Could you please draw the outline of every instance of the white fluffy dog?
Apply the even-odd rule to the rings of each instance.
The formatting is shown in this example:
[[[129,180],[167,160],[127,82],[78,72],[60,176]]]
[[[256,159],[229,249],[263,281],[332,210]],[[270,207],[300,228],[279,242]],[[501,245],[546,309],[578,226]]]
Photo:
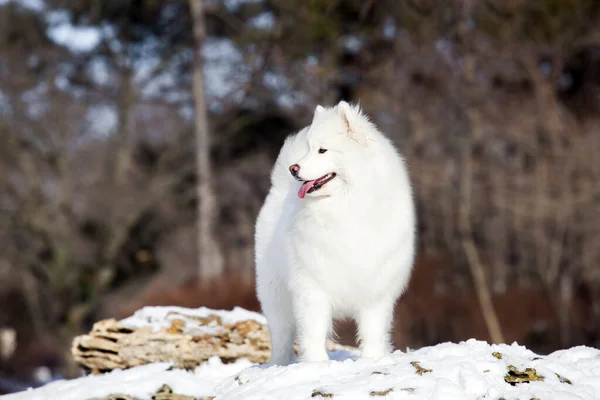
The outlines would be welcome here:
[[[332,319],[353,317],[357,323],[362,357],[378,359],[391,351],[390,334],[395,302],[407,287],[414,259],[416,218],[408,174],[403,161],[392,144],[357,107],[341,101],[333,108],[317,107],[311,124],[285,141],[272,172],[272,186],[258,217],[256,225],[256,261],[257,293],[270,328],[272,344],[271,364],[286,365],[294,359],[293,342],[298,337],[301,359],[305,361],[324,361],[329,359],[325,347],[327,337],[332,331]]]

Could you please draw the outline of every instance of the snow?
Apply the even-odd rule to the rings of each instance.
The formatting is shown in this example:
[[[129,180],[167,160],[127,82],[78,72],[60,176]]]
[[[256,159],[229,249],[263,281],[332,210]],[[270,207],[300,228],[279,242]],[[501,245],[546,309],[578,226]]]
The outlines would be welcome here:
[[[578,347],[533,360],[538,355],[519,345],[490,345],[483,341],[470,340],[459,344],[447,343],[408,352],[396,352],[378,362],[350,359],[313,364],[295,364],[289,367],[249,368],[219,384],[216,389],[217,399],[234,399],[283,398],[287,400],[308,399],[315,393],[331,394],[333,399],[370,399],[386,392],[388,398],[407,399],[519,399],[600,399],[600,350],[584,347]],[[521,383],[513,386],[503,380],[510,364],[522,372],[527,368],[534,368],[537,374],[545,378],[543,382]],[[415,361],[419,367],[431,370],[418,376]],[[495,358],[494,352],[500,353],[502,359]],[[563,383],[558,375],[572,383]]]
[[[393,18],[389,17],[385,20],[383,27],[383,36],[388,39],[391,39],[395,37],[397,29],[394,21]]]
[[[0,115],[10,115],[13,111],[12,106],[11,106],[9,97],[0,90]]]
[[[232,311],[215,310],[204,307],[193,309],[181,307],[148,306],[136,311],[133,316],[127,318],[120,321],[124,326],[132,329],[151,328],[155,332],[165,329],[170,327],[174,319],[183,319],[186,323],[186,327],[192,329],[201,325],[194,318],[206,318],[212,315],[218,316],[221,320],[223,324],[232,325],[242,321],[253,320],[266,325],[266,318],[261,314],[236,307]]]
[[[86,113],[85,120],[87,129],[86,134],[93,138],[106,137],[117,131],[119,123],[116,108],[110,105],[101,103],[91,106]]]
[[[43,82],[38,84],[32,88],[21,93],[21,99],[26,106],[27,114],[32,118],[38,118],[45,114],[49,109],[49,105],[43,100],[45,95],[48,91],[48,84],[45,82]]]
[[[584,346],[558,351],[546,356],[540,356],[517,343],[494,345],[472,339],[462,343],[445,343],[416,350],[397,351],[378,361],[359,359],[357,352],[343,351],[330,352],[331,362],[307,363],[297,362],[287,367],[256,365],[247,360],[239,360],[232,364],[224,364],[216,356],[192,371],[170,369],[169,363],[158,363],[96,376],[88,376],[68,381],[56,381],[40,388],[2,397],[3,400],[39,400],[53,398],[76,400],[105,397],[111,394],[126,394],[138,399],[150,399],[164,383],[170,386],[175,393],[199,398],[215,396],[219,400],[283,399],[294,400],[318,398],[354,400],[380,398],[398,399],[455,400],[497,399],[513,400],[530,399],[591,400],[600,398],[600,350]],[[205,308],[191,309],[176,307],[145,307],[121,322],[128,327],[161,329],[169,326],[172,318],[202,318],[217,314],[226,325],[249,319],[265,322],[262,315],[237,308],[232,311],[216,311]],[[512,385],[504,381],[510,367],[520,373],[529,368],[544,380]]]
[[[0,0],[0,6],[6,5],[10,3],[17,4],[23,8],[38,12],[44,10],[45,6],[44,1],[42,0]]]
[[[306,102],[305,95],[301,92],[293,90],[283,71],[266,71],[263,76],[263,83],[265,87],[273,92],[276,96],[276,102],[280,107],[291,109],[297,106],[299,106]]]
[[[202,48],[202,53],[204,60],[205,89],[208,95],[211,109],[218,110],[227,101],[238,101],[242,89],[250,80],[251,74],[251,70],[244,62],[244,56],[236,46],[230,39],[218,38],[208,38]]]
[[[70,22],[69,13],[66,11],[55,11],[47,13],[47,18],[49,25],[47,32],[48,37],[57,44],[65,47],[75,53],[89,52],[98,46],[102,40],[102,30],[94,26],[80,26],[74,25]]]
[[[246,4],[255,4],[260,3],[263,1],[261,0],[225,0],[224,4],[228,10],[234,12],[239,10],[239,8]]]
[[[80,400],[107,397],[112,394],[128,394],[136,398],[149,400],[163,384],[167,384],[178,394],[201,397],[211,396],[214,392],[215,386],[219,381],[235,374],[252,364],[245,359],[232,364],[222,364],[217,357],[189,372],[184,370],[169,370],[170,366],[168,363],[156,363],[125,370],[117,370],[101,375],[92,375],[69,381],[62,380],[53,382],[40,388],[5,396],[0,396],[4,400],[46,400],[50,399],[73,400]]]
[[[48,25],[46,33],[50,40],[74,53],[84,53],[89,52],[94,49],[101,43],[103,36],[103,30],[95,26],[75,25],[71,22],[71,13],[66,10],[56,10],[48,11],[44,0],[0,0],[0,7],[11,4],[15,4],[26,10],[43,15]]]
[[[267,31],[272,29],[275,25],[275,15],[271,12],[264,12],[248,20],[248,25],[256,29]]]
[[[90,61],[86,67],[86,74],[94,84],[103,86],[109,85],[113,82],[113,78],[110,65],[108,60],[102,57],[95,57]]]
[[[252,74],[252,69],[245,62],[243,53],[239,50],[234,42],[228,39],[210,37],[201,50],[205,60],[204,69],[207,101],[212,111],[220,111],[229,103],[240,103],[244,98],[244,92]],[[123,45],[118,38],[116,27],[109,24],[90,25],[80,21],[74,21],[73,15],[68,9],[48,8],[44,0],[0,0],[0,7],[13,3],[29,11],[41,14],[47,23],[46,36],[57,45],[65,48],[75,55],[85,55],[91,53],[104,43],[115,53],[122,53]],[[171,103],[182,103],[182,114],[189,119],[192,111],[189,107],[190,94],[185,91],[166,91],[166,89],[176,87],[181,61],[144,84],[143,95],[148,97],[159,95]],[[143,56],[134,61],[136,71],[135,76],[137,83],[149,77],[161,60],[153,54],[161,43],[155,38],[149,36],[139,48]],[[100,85],[107,85],[113,82],[110,71],[105,62],[96,58],[91,63],[87,71],[94,82]],[[271,30],[276,22],[272,12],[263,12],[248,21],[250,27],[261,30]],[[225,0],[225,6],[233,12],[246,4],[259,3],[263,0]],[[56,86],[60,89],[76,95],[76,89],[71,86],[67,76],[58,76]],[[174,9],[166,6],[163,10],[163,17],[169,18]],[[193,53],[189,52],[185,57],[190,59]]]

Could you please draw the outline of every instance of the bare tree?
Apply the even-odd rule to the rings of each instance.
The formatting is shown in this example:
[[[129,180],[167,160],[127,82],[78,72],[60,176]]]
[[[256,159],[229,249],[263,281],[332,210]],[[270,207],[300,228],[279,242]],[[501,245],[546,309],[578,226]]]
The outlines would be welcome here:
[[[222,256],[213,235],[213,223],[215,215],[216,203],[215,193],[212,188],[211,181],[211,168],[210,153],[211,147],[207,116],[204,85],[203,64],[201,50],[206,37],[204,15],[204,7],[203,0],[190,0],[190,8],[192,16],[193,25],[194,47],[193,94],[195,101],[195,124],[198,196],[197,200],[198,204],[197,220],[198,260],[199,276],[206,278],[222,275],[223,269]]]

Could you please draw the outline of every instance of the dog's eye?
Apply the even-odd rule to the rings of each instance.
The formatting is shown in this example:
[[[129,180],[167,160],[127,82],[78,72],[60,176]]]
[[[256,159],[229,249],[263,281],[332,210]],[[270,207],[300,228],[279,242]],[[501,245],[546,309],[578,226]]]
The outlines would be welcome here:
[[[319,155],[320,154],[325,154],[323,153],[327,152],[327,149],[321,148],[318,150]]]

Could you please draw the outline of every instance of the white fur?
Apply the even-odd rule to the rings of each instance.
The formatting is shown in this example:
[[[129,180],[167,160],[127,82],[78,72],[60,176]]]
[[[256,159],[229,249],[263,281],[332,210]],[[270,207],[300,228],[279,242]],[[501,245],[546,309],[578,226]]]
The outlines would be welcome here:
[[[358,325],[358,334],[363,357],[379,358],[391,351],[390,331],[393,318],[394,303],[407,287],[412,268],[415,250],[415,214],[409,177],[403,161],[392,144],[362,113],[358,107],[342,102],[332,108],[317,107],[312,124],[286,140],[272,172],[272,186],[258,217],[256,225],[256,263],[257,293],[270,328],[273,351],[270,364],[285,365],[293,361],[293,340],[298,337],[302,361],[323,361],[329,359],[324,346],[332,328],[332,319],[353,317]],[[289,168],[293,163],[300,166],[299,176],[304,180],[313,180],[333,171],[338,175],[322,188],[300,199],[297,193],[302,183],[292,177]],[[318,152],[319,148],[328,149],[323,155]]]

